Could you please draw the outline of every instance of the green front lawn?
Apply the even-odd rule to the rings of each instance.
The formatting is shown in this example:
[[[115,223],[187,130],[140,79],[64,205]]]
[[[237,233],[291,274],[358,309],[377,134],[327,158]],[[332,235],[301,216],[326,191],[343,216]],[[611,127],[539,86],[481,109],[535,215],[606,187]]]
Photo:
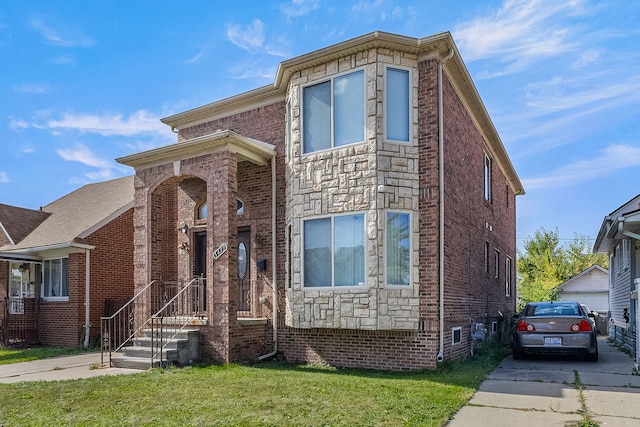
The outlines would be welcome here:
[[[154,370],[134,375],[106,376],[80,380],[21,383],[0,386],[0,426],[30,425],[47,426],[75,425],[92,426],[379,426],[442,426],[470,398],[486,375],[495,368],[505,353],[502,348],[464,362],[448,364],[433,372],[396,373],[324,367],[300,366],[275,362],[246,366],[238,365],[187,367],[178,369]]]
[[[89,351],[79,347],[77,348],[66,348],[44,347],[35,347],[23,349],[19,349],[5,348],[0,346],[0,365],[6,364],[23,362],[46,358],[62,355],[82,353],[82,352]]]

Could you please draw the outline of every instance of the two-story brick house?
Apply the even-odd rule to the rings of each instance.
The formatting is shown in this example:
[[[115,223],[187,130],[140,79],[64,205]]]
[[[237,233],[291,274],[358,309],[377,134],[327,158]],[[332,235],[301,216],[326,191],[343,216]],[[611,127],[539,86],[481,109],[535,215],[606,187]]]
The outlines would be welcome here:
[[[205,323],[201,328],[203,353],[220,362],[269,357],[279,351],[287,360],[328,363],[337,366],[403,370],[435,367],[439,361],[463,357],[471,351],[472,339],[497,330],[500,318],[514,312],[515,303],[515,196],[525,192],[449,32],[419,39],[380,32],[374,32],[282,62],[272,84],[162,119],[179,135],[176,143],[116,159],[135,169],[134,234],[134,278],[138,291],[159,277],[185,281],[195,276],[206,277]]]

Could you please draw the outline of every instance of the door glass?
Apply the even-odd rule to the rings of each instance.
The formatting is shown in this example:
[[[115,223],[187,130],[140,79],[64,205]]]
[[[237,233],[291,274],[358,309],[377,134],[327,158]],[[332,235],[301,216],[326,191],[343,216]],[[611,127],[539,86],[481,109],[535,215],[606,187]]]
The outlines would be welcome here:
[[[244,242],[241,242],[238,247],[238,276],[240,279],[244,279],[246,274],[247,266],[247,252],[246,247]]]

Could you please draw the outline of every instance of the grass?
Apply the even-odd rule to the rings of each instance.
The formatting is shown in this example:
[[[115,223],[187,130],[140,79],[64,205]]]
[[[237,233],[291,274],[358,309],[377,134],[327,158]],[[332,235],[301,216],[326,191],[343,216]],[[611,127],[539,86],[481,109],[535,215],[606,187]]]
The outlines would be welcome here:
[[[7,348],[0,346],[0,365],[30,361],[62,355],[75,354],[89,351],[81,347],[73,348],[40,347],[33,347],[22,349],[17,349]]]
[[[196,366],[181,368],[157,369],[134,375],[105,376],[79,380],[52,382],[26,382],[0,386],[0,425],[79,426],[305,426],[442,426],[468,401],[486,375],[497,366],[507,351],[500,347],[490,347],[468,361],[443,364],[438,370],[404,373],[294,365],[275,362],[252,365]]]

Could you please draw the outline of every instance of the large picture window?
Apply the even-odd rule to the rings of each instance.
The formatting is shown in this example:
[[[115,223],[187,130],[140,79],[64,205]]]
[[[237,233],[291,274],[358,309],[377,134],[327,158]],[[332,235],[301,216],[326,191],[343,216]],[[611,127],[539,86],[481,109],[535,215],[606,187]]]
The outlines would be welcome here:
[[[411,265],[410,248],[410,216],[408,213],[388,212],[386,219],[386,273],[388,285],[395,285],[408,286],[410,283],[410,269]]]
[[[364,214],[352,214],[304,221],[303,229],[304,249],[304,287],[360,286],[364,286],[365,268],[364,229]]]
[[[53,259],[45,260],[43,264],[43,298],[48,299],[68,299],[68,258],[61,258],[57,259]]]
[[[410,89],[410,74],[408,70],[393,68],[387,68],[386,74],[385,107],[385,118],[386,139],[392,141],[405,142],[409,142],[410,138]]]
[[[359,70],[351,73],[335,77],[330,80],[303,88],[303,153],[309,153],[364,141],[365,101],[364,70]]]

